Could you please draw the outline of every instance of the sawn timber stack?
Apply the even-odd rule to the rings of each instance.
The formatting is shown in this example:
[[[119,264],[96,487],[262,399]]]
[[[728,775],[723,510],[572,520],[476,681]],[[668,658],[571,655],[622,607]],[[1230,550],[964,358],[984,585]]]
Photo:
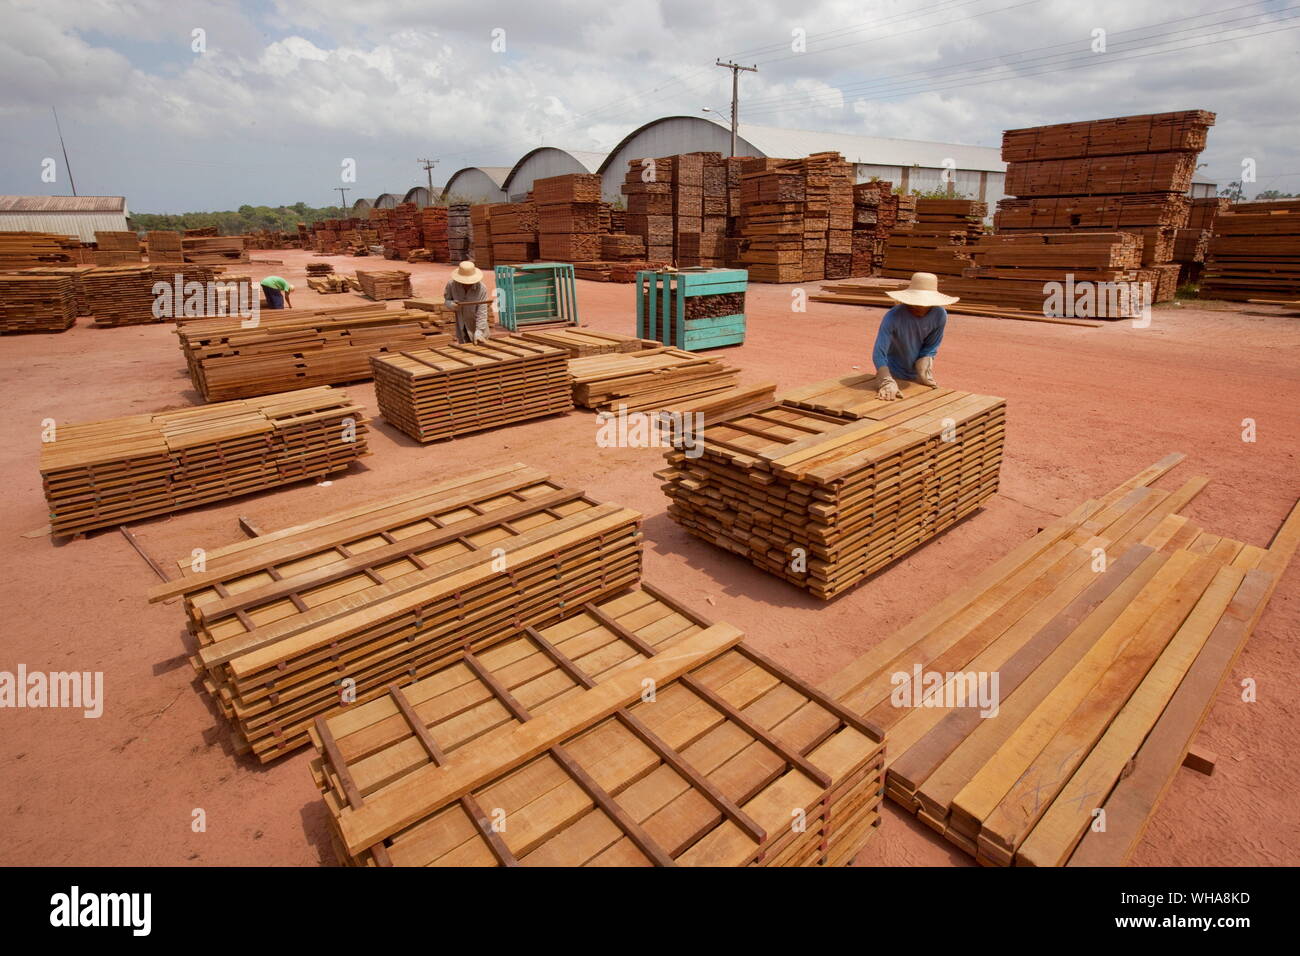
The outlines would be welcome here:
[[[658,410],[671,406],[686,406],[693,401],[728,390],[737,385],[739,370],[718,360],[669,347],[661,347],[631,352],[597,355],[571,360],[569,365],[573,380],[574,402],[580,406],[609,412]]]
[[[735,553],[823,599],[834,597],[969,515],[997,490],[1003,444],[1005,400],[904,382],[900,401],[886,402],[876,399],[877,383],[870,375],[813,384],[790,392],[768,407],[705,426],[702,435],[691,436],[695,447],[678,446],[667,454],[669,465],[662,473],[669,515],[691,533]]]
[[[155,602],[183,594],[187,623],[200,648],[193,661],[214,701],[235,727],[239,743],[266,762],[307,743],[310,725],[318,717],[355,708],[385,694],[390,683],[418,680],[443,668],[446,662],[549,622],[638,581],[641,563],[640,513],[615,505],[598,503],[579,490],[563,487],[539,470],[516,463],[429,486],[206,552],[204,568],[196,571],[188,557],[179,563],[185,577],[156,587],[149,596]]]
[[[312,772],[324,797],[340,859],[358,865],[439,866],[784,866],[848,863],[878,825],[883,745],[879,732],[750,648],[734,626],[704,619],[646,583],[639,588],[581,606],[551,627],[527,630],[482,652],[460,655],[426,678],[388,691],[378,699],[314,724]],[[653,701],[641,700],[649,681],[656,688]]]

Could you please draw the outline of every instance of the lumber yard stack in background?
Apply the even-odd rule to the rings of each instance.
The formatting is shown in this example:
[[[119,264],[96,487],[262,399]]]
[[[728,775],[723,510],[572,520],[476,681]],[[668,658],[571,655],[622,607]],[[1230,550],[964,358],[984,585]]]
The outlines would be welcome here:
[[[853,185],[853,199],[852,256],[849,275],[856,277],[868,277],[878,274],[884,263],[886,242],[893,233],[907,229],[916,219],[917,197],[898,195],[893,192],[893,185],[890,181],[874,180]]]
[[[41,444],[40,468],[54,536],[70,535],[196,506],[346,469],[354,460],[368,454],[364,409],[352,402],[344,391],[323,387],[272,396],[94,422],[59,424],[54,440]]]
[[[732,389],[738,384],[739,370],[718,360],[669,347],[661,347],[629,352],[596,355],[571,360],[568,365],[572,375],[574,403],[580,406],[613,413],[620,412],[655,411],[671,407],[686,407],[698,400]]]
[[[86,314],[93,316],[95,327],[116,327],[174,321],[184,315],[186,294],[179,299],[174,295],[178,282],[182,293],[188,283],[200,283],[204,291],[202,309],[206,312],[209,302],[208,290],[217,278],[217,273],[211,266],[180,264],[102,267],[85,272],[79,278]],[[154,292],[156,283],[164,283],[172,289],[170,307]]]
[[[914,197],[915,222],[897,225],[884,244],[884,259],[879,274],[888,277],[909,279],[914,272],[929,272],[941,277],[961,276],[970,263],[964,256],[967,245],[978,240],[983,234],[983,220],[987,214],[987,203],[961,199],[931,199]]]
[[[95,236],[96,248],[93,255],[94,261],[97,265],[107,266],[132,264],[142,262],[139,236],[135,232],[125,231],[96,231]]]
[[[304,268],[308,276],[321,276],[334,273],[334,267],[331,263],[320,261],[309,261]]]
[[[538,470],[517,463],[431,485],[205,553],[205,566],[196,572],[187,556],[180,564],[183,577],[152,589],[151,602],[183,595],[188,626],[199,646],[194,661],[213,700],[234,726],[238,746],[266,762],[309,743],[308,731],[316,717],[355,713],[365,702],[386,695],[392,683],[417,681],[457,660],[473,670],[478,652],[632,585],[641,577],[641,514],[617,505],[597,502],[580,490],[563,486]],[[340,680],[355,691],[355,702],[341,703]]]
[[[629,352],[658,347],[658,343],[647,341],[633,336],[585,328],[575,327],[537,330],[527,330],[520,333],[524,339],[567,350],[569,358],[580,358],[592,355]]]
[[[244,236],[191,236],[188,229],[182,240],[183,253],[185,262],[206,265],[224,265],[249,262]]]
[[[148,259],[151,264],[184,262],[182,238],[180,231],[158,230],[146,232],[146,246]]]
[[[70,266],[93,262],[93,253],[78,240],[60,234],[14,231],[0,231],[0,271],[43,266]]]
[[[445,263],[453,261],[450,257],[449,211],[447,207],[429,206],[420,210],[420,233],[421,247],[427,251],[432,261]]]
[[[822,690],[888,734],[886,796],[986,865],[1119,866],[1132,854],[1300,541],[1300,508],[1294,508],[1267,550],[1206,531],[1179,513],[1209,480],[1195,477],[1173,491],[1150,486],[1184,457],[1176,453],[1051,523],[957,591],[931,607],[823,685]],[[998,675],[981,691],[967,676]],[[927,679],[935,671],[947,676],[940,688]],[[1099,551],[1108,557],[1103,569],[1095,564]],[[1094,826],[1102,810],[1106,826]]]
[[[621,190],[628,200],[622,228],[627,234],[639,237],[645,247],[635,253],[649,262],[706,267],[724,266],[727,261],[729,222],[733,213],[732,170],[740,168],[717,152],[699,152],[649,159],[631,160]],[[616,231],[614,221],[611,215],[611,230]]]
[[[530,198],[519,202],[491,204],[490,208],[491,249],[491,261],[493,265],[504,265],[530,263],[538,258],[538,208]],[[477,266],[484,265],[476,261]]]
[[[691,533],[732,552],[825,600],[838,595],[964,518],[996,492],[1003,445],[1005,401],[997,398],[902,382],[902,400],[887,403],[876,399],[877,383],[870,375],[811,384],[787,393],[765,408],[706,425],[703,435],[693,436],[695,448],[673,448],[667,455],[669,467],[659,473],[670,501],[668,514]]]
[[[449,253],[447,261],[454,264],[473,257],[471,239],[470,203],[456,202],[448,205],[447,232]]]
[[[205,401],[221,401],[367,379],[372,375],[370,356],[448,344],[453,340],[435,324],[432,313],[415,310],[389,310],[377,304],[360,311],[352,308],[285,311],[262,314],[256,326],[248,327],[237,317],[208,319],[187,323],[177,331],[192,383]]]
[[[73,277],[66,275],[46,275],[2,274],[0,278],[0,333],[33,332],[62,332],[74,326],[77,314],[76,283]]]
[[[405,270],[369,271],[357,270],[355,274],[363,295],[372,300],[379,301],[408,298],[412,296],[410,272]]]
[[[1199,291],[1200,297],[1242,301],[1252,300],[1294,302],[1300,301],[1300,200],[1291,199],[1272,202],[1239,203],[1214,219],[1214,234],[1209,246],[1203,281]]]
[[[571,411],[573,405],[566,351],[510,334],[477,344],[453,344],[371,357],[378,406],[385,420],[417,441],[430,442],[527,419]]]
[[[1174,261],[1180,265],[1179,284],[1200,282],[1213,233],[1216,216],[1230,208],[1231,202],[1227,197],[1201,197],[1191,199],[1187,226],[1177,230],[1175,236]]]
[[[72,280],[72,307],[74,316],[89,315],[83,279],[85,275],[94,271],[97,267],[90,265],[58,265],[56,266],[37,266],[17,269],[15,274],[33,276],[46,276],[67,278]]]
[[[879,731],[747,645],[738,628],[706,619],[648,583],[565,611],[565,619],[546,627],[531,627],[488,649],[456,655],[428,675],[312,725],[312,774],[323,796],[340,861],[361,866],[801,866],[848,864],[869,840],[878,824],[884,742]],[[511,824],[497,832],[488,813],[504,813]],[[645,685],[657,688],[652,702],[641,699]],[[791,826],[791,810],[801,808],[801,826]]]
[[[1000,200],[995,218],[996,232],[1129,231],[1143,237],[1142,281],[1153,283],[1156,303],[1171,300],[1177,291],[1179,266],[1174,260],[1177,231],[1187,227],[1190,205],[1188,196],[1200,152],[1205,147],[1208,129],[1216,121],[1213,112],[1193,110],[1070,123],[1004,131],[1002,157],[1008,164],[1004,190],[1015,199]]]
[[[601,256],[601,179],[599,175],[576,173],[537,179],[533,185],[533,202],[537,211],[538,255],[542,260],[574,263],[600,260]]]
[[[494,206],[502,204],[475,204],[470,207],[470,213],[473,259],[479,268],[485,269],[494,266],[491,220],[491,213]]]

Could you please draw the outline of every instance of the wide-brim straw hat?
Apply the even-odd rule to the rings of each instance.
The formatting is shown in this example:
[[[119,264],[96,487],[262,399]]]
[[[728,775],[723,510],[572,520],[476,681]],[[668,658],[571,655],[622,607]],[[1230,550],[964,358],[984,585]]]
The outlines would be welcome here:
[[[472,261],[468,260],[461,261],[451,278],[456,282],[468,285],[473,285],[482,281],[483,275],[482,271],[476,267]]]
[[[917,272],[912,275],[909,286],[905,289],[886,292],[888,296],[906,305],[923,306],[947,306],[960,301],[959,297],[945,295],[938,292],[938,282],[935,274],[924,272]]]

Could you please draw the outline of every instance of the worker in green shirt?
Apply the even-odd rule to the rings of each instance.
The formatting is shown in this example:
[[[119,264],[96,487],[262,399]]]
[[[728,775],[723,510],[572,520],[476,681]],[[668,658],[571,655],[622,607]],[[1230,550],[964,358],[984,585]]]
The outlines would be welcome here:
[[[261,280],[260,284],[264,292],[267,308],[274,309],[292,308],[290,294],[295,287],[286,280],[278,276],[269,276]]]

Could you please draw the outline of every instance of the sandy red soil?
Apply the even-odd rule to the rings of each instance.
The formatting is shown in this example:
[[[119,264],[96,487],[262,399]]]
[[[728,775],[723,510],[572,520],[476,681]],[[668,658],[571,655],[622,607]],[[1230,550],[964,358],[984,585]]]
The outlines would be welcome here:
[[[754,644],[805,679],[819,682],[1081,500],[1106,490],[1173,450],[1189,455],[1164,485],[1201,473],[1213,480],[1186,512],[1211,531],[1265,546],[1300,494],[1300,317],[1249,306],[1224,310],[1178,306],[1159,309],[1147,330],[1120,323],[1094,329],[953,315],[935,372],[943,385],[1007,397],[1009,423],[1001,490],[984,510],[843,597],[826,605],[687,535],[669,520],[654,471],[662,462],[655,449],[598,449],[593,415],[577,412],[423,447],[376,420],[370,441],[374,454],[327,486],[300,484],[135,525],[139,541],[168,566],[198,546],[214,547],[240,538],[237,515],[269,530],[460,473],[511,461],[530,462],[601,498],[639,508],[645,515],[647,577],[708,614],[743,627]],[[196,401],[171,326],[91,329],[84,323],[68,333],[0,339],[0,479],[7,493],[2,523],[3,629],[0,670],[97,670],[105,672],[106,713],[98,720],[59,710],[0,710],[0,864],[314,864],[334,860],[304,751],[266,767],[231,755],[227,731],[193,684],[180,606],[144,602],[155,575],[115,530],[64,543],[22,535],[47,524],[37,464],[41,420],[77,421],[188,406]],[[1133,861],[1139,864],[1300,864],[1300,753],[1294,680],[1300,668],[1300,565],[1291,567],[1203,728],[1200,743],[1220,757],[1213,777],[1181,769]],[[791,311],[791,286],[751,287],[748,344],[719,353],[745,370],[745,380],[792,386],[865,369],[880,309],[811,303],[805,314]],[[885,865],[969,863],[967,858],[890,805],[883,827],[858,862]],[[633,332],[632,287],[579,282],[581,319],[595,328]],[[251,274],[281,274],[299,285],[294,304],[344,304],[356,296],[318,296],[305,288],[301,251],[255,252]],[[450,266],[412,265],[416,294],[437,295]],[[1258,681],[1258,702],[1243,704],[1235,688],[1247,676]],[[374,388],[363,382],[347,390],[375,413]],[[397,264],[333,257],[337,270]],[[1241,441],[1244,418],[1256,420],[1258,441]],[[190,829],[195,808],[206,812],[207,832]]]

